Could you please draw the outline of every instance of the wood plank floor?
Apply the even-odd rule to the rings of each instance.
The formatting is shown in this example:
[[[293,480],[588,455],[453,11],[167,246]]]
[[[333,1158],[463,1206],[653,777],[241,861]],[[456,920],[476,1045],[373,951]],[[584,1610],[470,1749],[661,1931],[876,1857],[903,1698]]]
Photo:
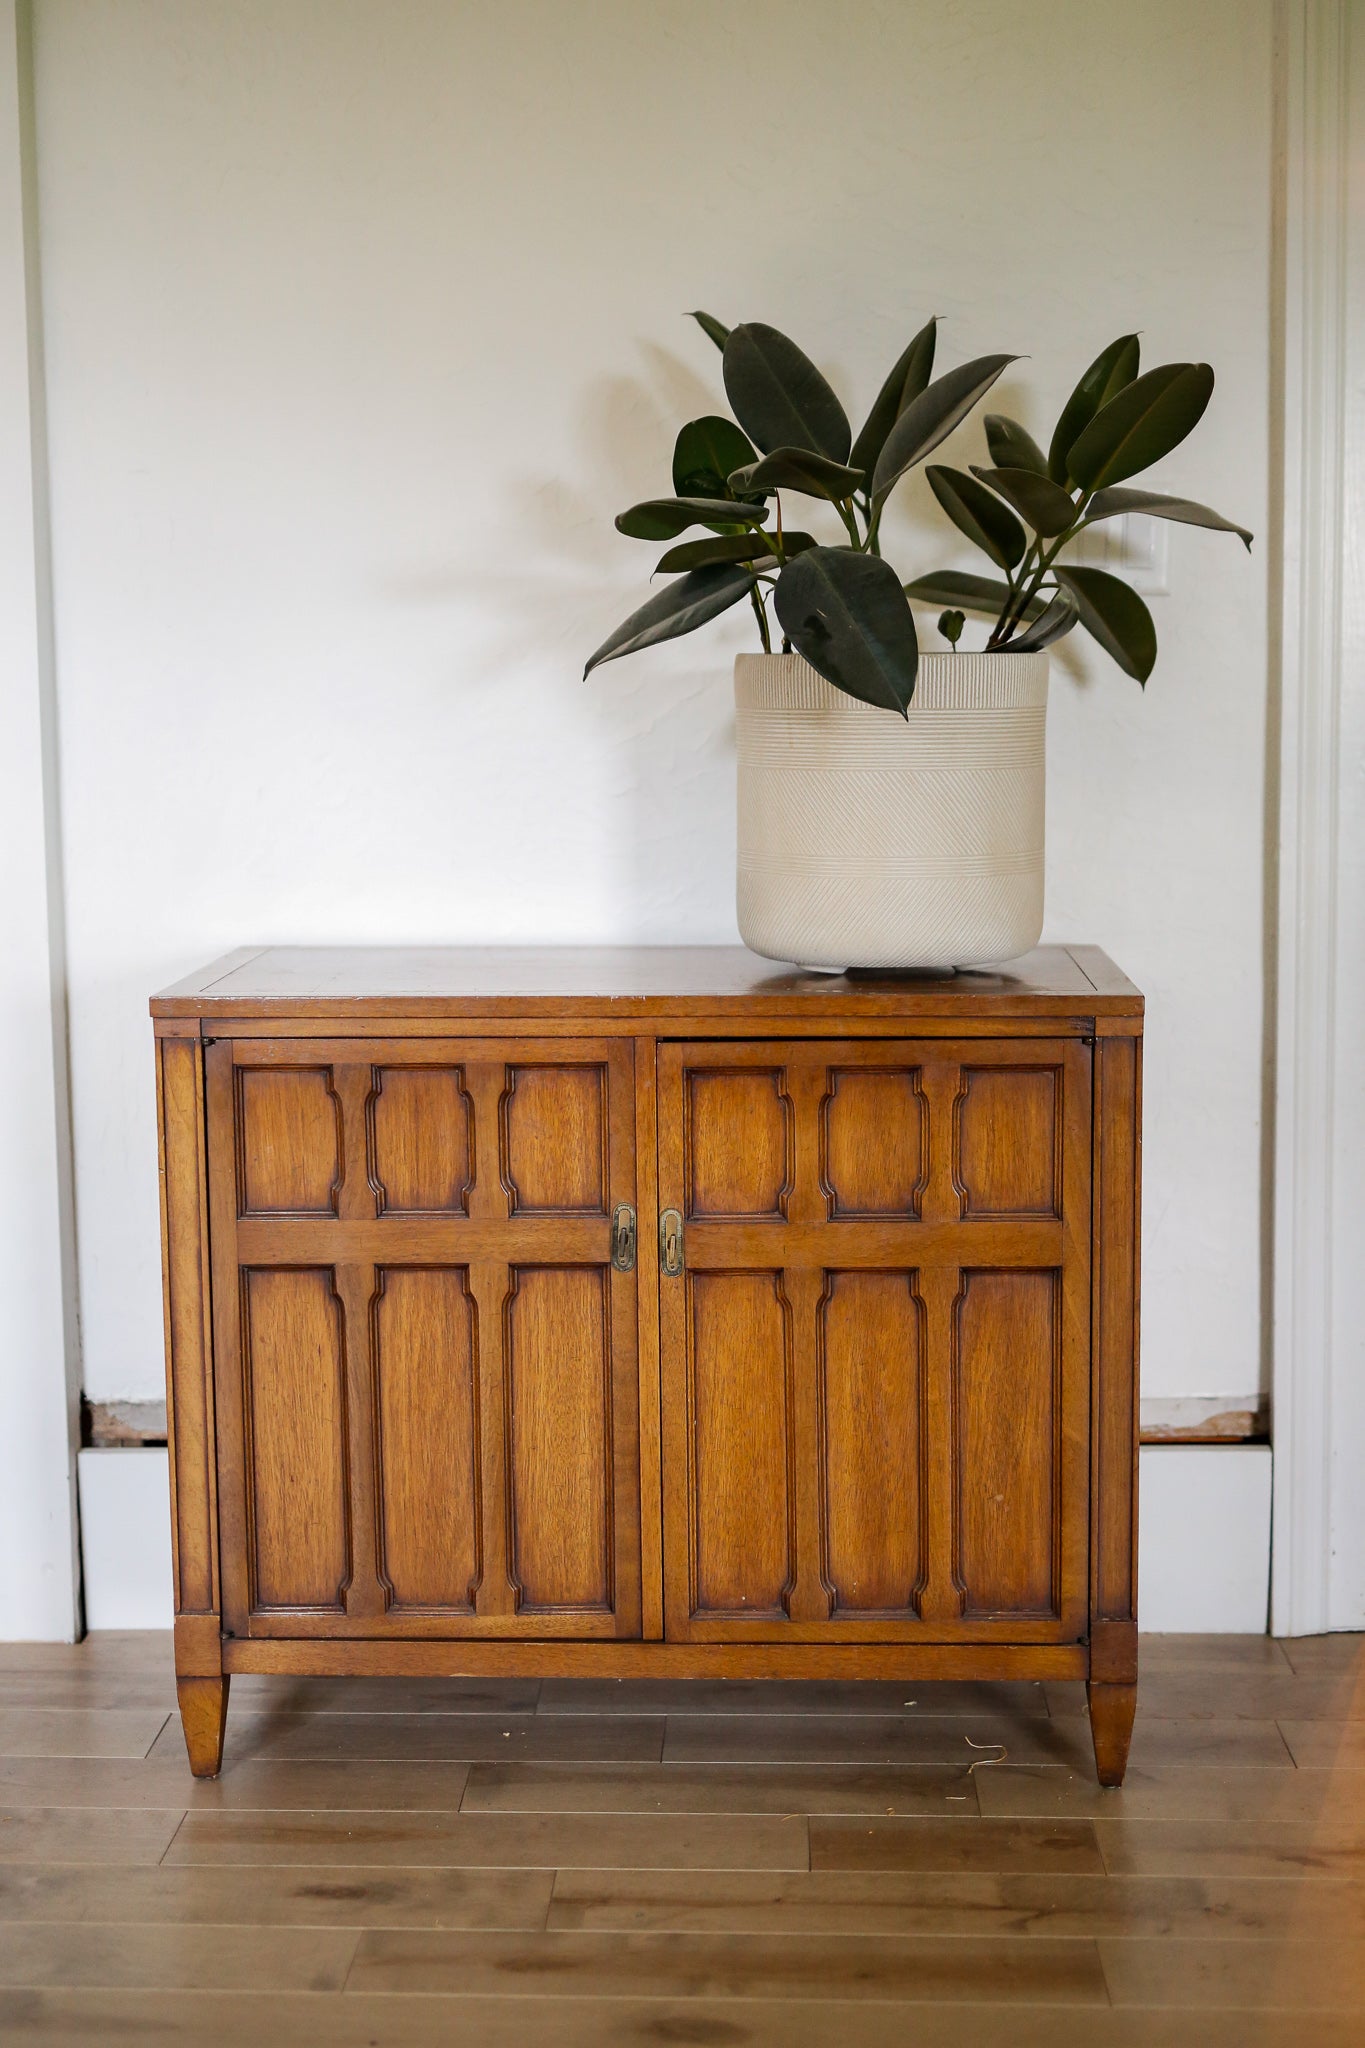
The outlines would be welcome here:
[[[1123,1790],[1103,1792],[1094,1781],[1082,1688],[1066,1685],[608,1683],[240,1678],[234,1685],[223,1777],[205,1785],[190,1779],[175,1711],[169,1636],[100,1636],[75,1646],[0,1644],[0,2041],[57,2048],[141,2041],[209,2048],[662,2048],[995,2048],[1359,2048],[1365,2037],[1365,1638],[1145,1638],[1132,1766]]]

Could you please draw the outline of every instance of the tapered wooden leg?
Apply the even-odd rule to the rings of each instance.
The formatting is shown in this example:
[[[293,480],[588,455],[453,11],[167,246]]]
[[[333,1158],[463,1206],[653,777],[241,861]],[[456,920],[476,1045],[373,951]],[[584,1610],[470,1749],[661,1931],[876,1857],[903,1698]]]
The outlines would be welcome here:
[[[221,1766],[229,1688],[229,1676],[216,1677],[181,1677],[177,1679],[177,1692],[184,1736],[193,1775],[198,1778],[217,1777]]]
[[[1118,1786],[1122,1784],[1126,1769],[1136,1706],[1137,1685],[1090,1681],[1086,1684],[1093,1745],[1099,1782],[1106,1786]]]

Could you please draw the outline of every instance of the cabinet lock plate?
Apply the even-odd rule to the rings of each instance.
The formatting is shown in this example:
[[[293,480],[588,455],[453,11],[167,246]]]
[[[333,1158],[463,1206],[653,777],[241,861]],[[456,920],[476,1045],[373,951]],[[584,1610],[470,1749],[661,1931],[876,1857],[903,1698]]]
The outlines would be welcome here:
[[[627,1204],[619,1204],[614,1210],[611,1240],[611,1262],[614,1269],[621,1272],[632,1272],[636,1266],[637,1243],[637,1222],[635,1209]]]

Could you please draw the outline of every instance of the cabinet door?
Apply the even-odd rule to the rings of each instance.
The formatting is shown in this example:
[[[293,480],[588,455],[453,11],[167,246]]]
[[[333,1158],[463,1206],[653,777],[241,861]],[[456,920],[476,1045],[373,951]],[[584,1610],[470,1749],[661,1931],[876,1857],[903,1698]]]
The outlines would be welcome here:
[[[635,1274],[613,1266],[613,1212],[635,1202],[632,1047],[618,1042],[246,1041],[215,1043],[208,1055],[215,1345],[225,1625],[251,1635],[624,1636],[640,1632],[640,1592]]]
[[[680,1640],[1065,1640],[1085,1633],[1087,1601],[1090,1052],[1077,1041],[675,1044],[659,1048],[659,1205],[682,1216],[682,1271],[660,1278],[667,1635]]]

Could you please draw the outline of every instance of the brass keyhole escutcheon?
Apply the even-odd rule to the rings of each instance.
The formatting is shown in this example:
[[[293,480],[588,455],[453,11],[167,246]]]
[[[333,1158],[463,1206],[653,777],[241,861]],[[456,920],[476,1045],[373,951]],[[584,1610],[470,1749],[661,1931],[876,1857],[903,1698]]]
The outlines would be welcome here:
[[[619,1204],[614,1211],[612,1233],[612,1267],[619,1272],[633,1272],[636,1262],[637,1236],[636,1212],[629,1204]]]
[[[672,1277],[682,1273],[684,1261],[683,1236],[683,1220],[679,1210],[669,1208],[663,1212],[660,1219],[660,1259],[662,1274]]]

